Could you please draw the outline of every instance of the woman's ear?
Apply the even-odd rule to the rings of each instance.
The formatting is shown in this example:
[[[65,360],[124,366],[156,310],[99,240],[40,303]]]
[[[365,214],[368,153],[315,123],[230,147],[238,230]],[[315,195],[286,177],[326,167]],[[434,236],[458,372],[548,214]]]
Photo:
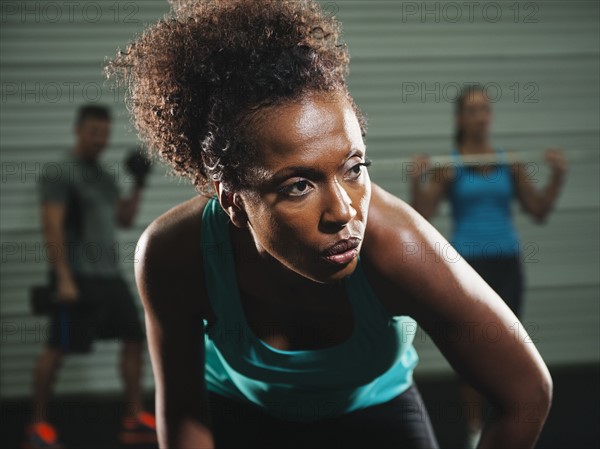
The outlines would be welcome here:
[[[221,206],[229,216],[231,221],[236,227],[241,228],[247,227],[248,220],[241,197],[238,193],[232,192],[225,189],[220,181],[214,181],[214,185],[217,196]]]

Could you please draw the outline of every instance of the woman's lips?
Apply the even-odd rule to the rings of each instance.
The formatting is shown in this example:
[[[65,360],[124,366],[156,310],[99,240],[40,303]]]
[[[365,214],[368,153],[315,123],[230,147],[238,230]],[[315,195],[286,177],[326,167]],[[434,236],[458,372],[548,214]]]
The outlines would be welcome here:
[[[332,245],[326,250],[323,253],[322,257],[330,263],[339,264],[346,264],[353,260],[358,254],[358,247],[360,244],[361,239],[356,237],[350,237],[350,238],[339,241]]]
[[[353,248],[349,250],[342,253],[325,256],[322,257],[330,263],[341,265],[342,264],[346,264],[352,261],[358,254],[358,248]]]

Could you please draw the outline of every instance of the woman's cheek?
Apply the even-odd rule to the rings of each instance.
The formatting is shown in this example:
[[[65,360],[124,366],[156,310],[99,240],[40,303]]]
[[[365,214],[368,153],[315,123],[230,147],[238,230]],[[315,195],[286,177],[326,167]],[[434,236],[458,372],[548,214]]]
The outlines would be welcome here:
[[[360,212],[364,223],[366,223],[371,196],[371,186],[370,181],[368,178],[365,188],[364,194],[360,201]]]
[[[307,247],[311,247],[311,225],[307,223],[307,217],[300,214],[291,214],[293,215],[279,216],[273,224],[269,231],[269,238],[271,239],[273,246],[280,255],[284,257],[288,257],[296,262],[302,259],[302,255]]]

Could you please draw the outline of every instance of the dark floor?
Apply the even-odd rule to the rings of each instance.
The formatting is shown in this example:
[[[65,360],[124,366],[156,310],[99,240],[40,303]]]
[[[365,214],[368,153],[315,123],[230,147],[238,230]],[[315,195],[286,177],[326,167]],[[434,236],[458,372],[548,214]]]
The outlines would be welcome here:
[[[539,441],[538,448],[598,448],[600,444],[599,430],[600,416],[599,365],[558,368],[552,370],[554,382],[554,397],[552,409]],[[50,414],[68,448],[84,449],[89,448],[104,449],[120,447],[115,440],[121,418],[121,404],[118,398],[96,397],[63,397],[52,404]],[[427,406],[439,441],[442,448],[461,448],[463,435],[463,415],[457,407],[458,397],[455,383],[450,379],[439,380],[417,377],[417,383]],[[27,401],[2,401],[0,409],[0,448],[6,449],[20,447],[24,425],[30,412]],[[151,410],[151,397],[148,401]]]

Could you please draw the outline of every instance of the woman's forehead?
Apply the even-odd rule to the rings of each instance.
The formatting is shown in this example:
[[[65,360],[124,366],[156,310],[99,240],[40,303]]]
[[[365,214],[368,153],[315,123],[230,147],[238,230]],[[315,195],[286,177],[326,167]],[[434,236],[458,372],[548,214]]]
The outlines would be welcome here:
[[[336,151],[344,153],[353,148],[364,150],[364,145],[360,125],[351,104],[343,97],[324,97],[315,95],[296,102],[289,103],[273,108],[263,122],[257,134],[258,144],[263,161],[267,160],[271,162],[298,159],[311,159],[320,155],[324,157]]]
[[[483,104],[487,104],[488,100],[487,96],[484,91],[479,90],[475,90],[471,92],[470,92],[465,99],[465,105],[470,106],[470,105],[477,106]]]

